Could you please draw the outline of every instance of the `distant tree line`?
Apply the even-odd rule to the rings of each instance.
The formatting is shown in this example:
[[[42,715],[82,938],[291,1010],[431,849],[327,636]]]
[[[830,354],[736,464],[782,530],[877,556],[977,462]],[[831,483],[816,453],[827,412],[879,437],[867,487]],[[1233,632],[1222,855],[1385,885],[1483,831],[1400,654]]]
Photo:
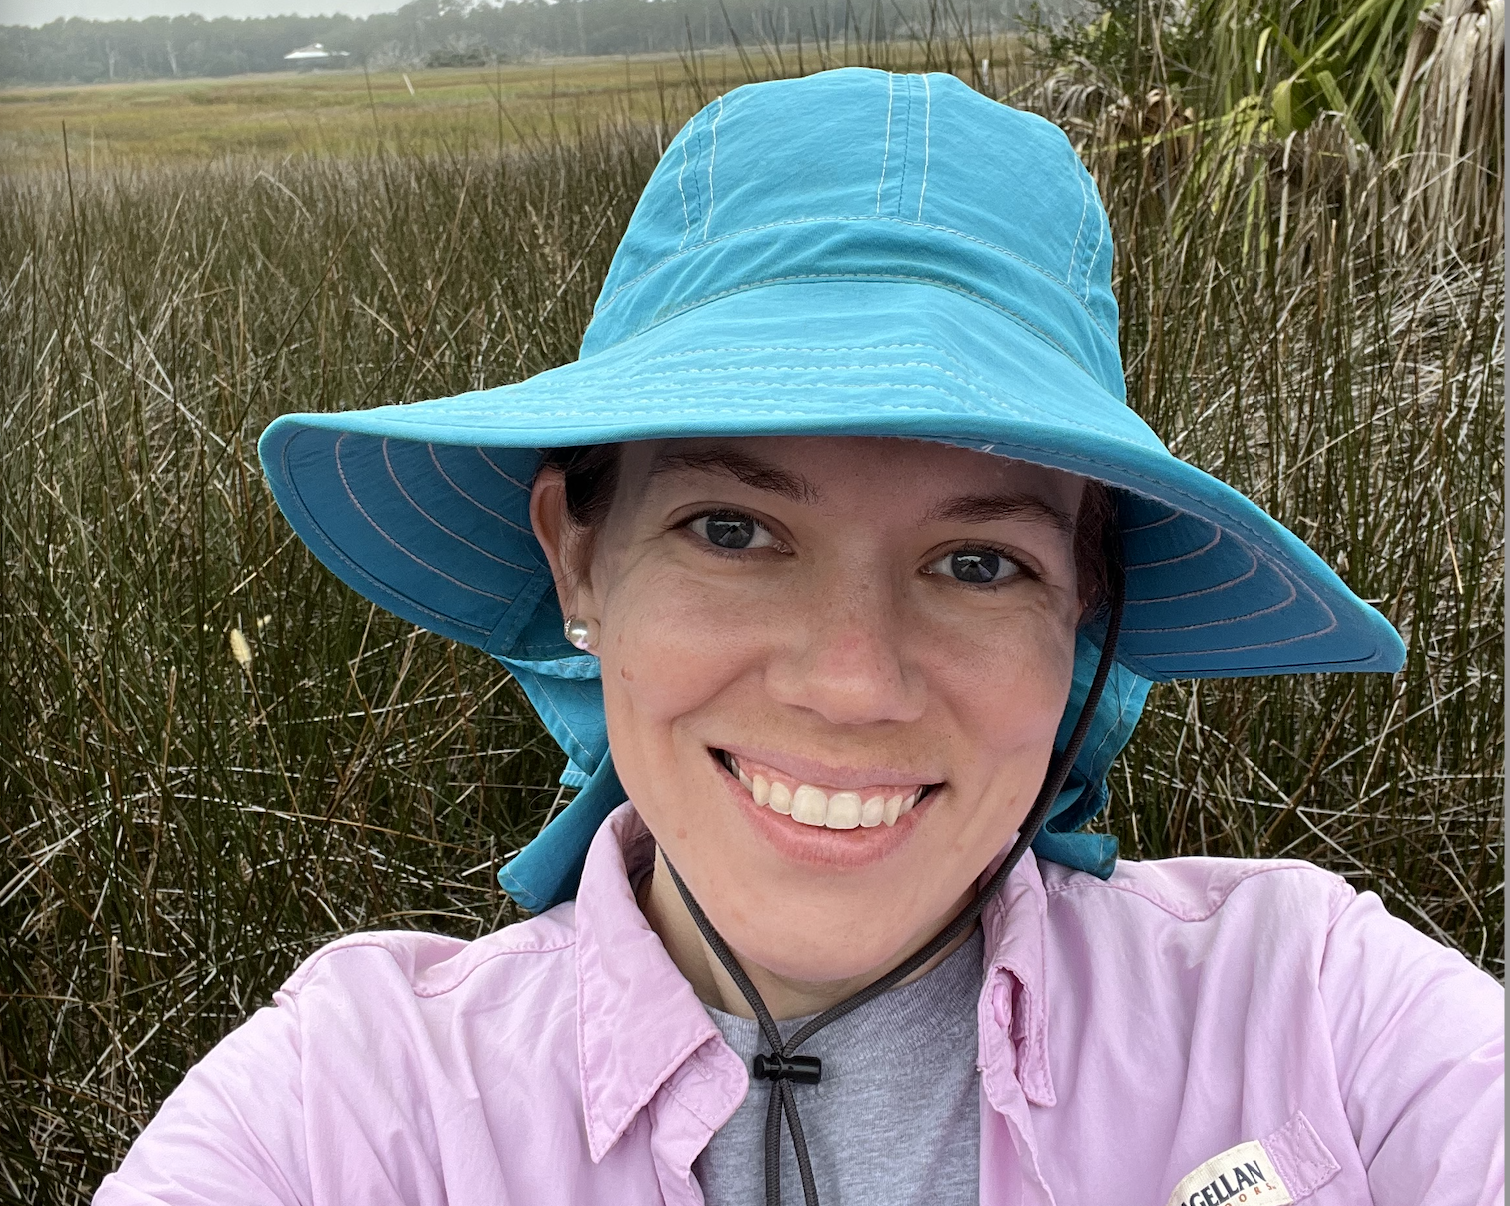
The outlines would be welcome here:
[[[511,0],[497,4],[464,0],[414,0],[393,12],[358,19],[346,16],[205,19],[197,15],[114,21],[59,19],[41,27],[0,26],[0,84],[87,82],[220,75],[287,70],[284,54],[317,41],[330,50],[349,52],[349,65],[372,67],[471,65],[544,56],[622,54],[727,46],[736,38],[746,45],[822,38],[906,36],[929,25],[970,23],[978,34],[1015,27],[1029,8],[1029,0],[961,0],[944,10],[936,0],[815,0],[783,5],[761,0]]]

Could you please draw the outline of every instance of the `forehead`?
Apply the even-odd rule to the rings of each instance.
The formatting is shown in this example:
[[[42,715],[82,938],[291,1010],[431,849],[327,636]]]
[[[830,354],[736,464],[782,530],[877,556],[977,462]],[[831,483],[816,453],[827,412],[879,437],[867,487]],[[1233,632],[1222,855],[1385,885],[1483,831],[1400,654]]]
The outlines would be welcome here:
[[[931,440],[875,437],[780,436],[647,441],[625,445],[621,484],[637,494],[654,488],[677,489],[714,477],[786,496],[793,501],[821,506],[856,499],[911,503],[927,508],[947,498],[1005,492],[1035,498],[1073,515],[1085,480],[1063,471]]]

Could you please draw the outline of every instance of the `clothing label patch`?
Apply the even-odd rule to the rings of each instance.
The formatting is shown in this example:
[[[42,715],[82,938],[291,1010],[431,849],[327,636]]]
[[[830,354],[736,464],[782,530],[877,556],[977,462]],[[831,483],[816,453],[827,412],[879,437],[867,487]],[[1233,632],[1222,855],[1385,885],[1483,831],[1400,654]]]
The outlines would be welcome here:
[[[1167,1206],[1252,1206],[1290,1206],[1295,1200],[1279,1175],[1274,1163],[1259,1141],[1249,1141],[1238,1145],[1206,1161],[1179,1182],[1170,1196]]]

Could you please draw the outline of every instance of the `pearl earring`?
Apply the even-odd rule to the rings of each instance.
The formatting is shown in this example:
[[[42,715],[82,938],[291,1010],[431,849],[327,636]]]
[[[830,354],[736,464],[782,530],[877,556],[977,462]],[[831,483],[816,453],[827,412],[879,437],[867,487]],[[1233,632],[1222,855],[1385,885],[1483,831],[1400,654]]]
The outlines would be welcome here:
[[[595,652],[599,635],[599,626],[596,621],[572,616],[565,621],[564,632],[566,640],[575,647],[585,652],[591,653]]]

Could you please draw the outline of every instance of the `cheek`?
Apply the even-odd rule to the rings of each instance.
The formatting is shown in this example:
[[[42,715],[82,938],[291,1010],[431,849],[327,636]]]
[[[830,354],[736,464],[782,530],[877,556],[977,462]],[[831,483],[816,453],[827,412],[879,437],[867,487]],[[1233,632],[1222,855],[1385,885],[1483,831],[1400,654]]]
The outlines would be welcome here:
[[[1071,687],[1074,664],[1074,626],[1056,615],[1041,623],[1003,624],[965,650],[944,651],[932,677],[942,720],[934,739],[949,749],[950,789],[939,797],[915,852],[916,865],[898,869],[908,875],[932,874],[939,882],[930,906],[943,909],[955,893],[963,892],[1015,835],[1037,797],[1052,758],[1054,741]]]
[[[678,740],[679,726],[757,672],[765,637],[758,620],[751,620],[754,604],[733,607],[726,596],[715,598],[706,589],[673,573],[626,574],[603,605],[604,642],[599,651],[607,716],[620,778],[634,798],[636,778],[653,776],[659,793],[665,790],[675,763],[696,756],[700,772],[705,756],[699,744]],[[730,615],[746,617],[731,623]]]
[[[1035,626],[985,643],[971,652],[941,664],[935,677],[940,692],[949,699],[949,710],[974,756],[970,760],[980,772],[989,775],[994,767],[1014,764],[1027,755],[1047,761],[1071,684],[1074,660],[1074,629],[1066,624]]]

